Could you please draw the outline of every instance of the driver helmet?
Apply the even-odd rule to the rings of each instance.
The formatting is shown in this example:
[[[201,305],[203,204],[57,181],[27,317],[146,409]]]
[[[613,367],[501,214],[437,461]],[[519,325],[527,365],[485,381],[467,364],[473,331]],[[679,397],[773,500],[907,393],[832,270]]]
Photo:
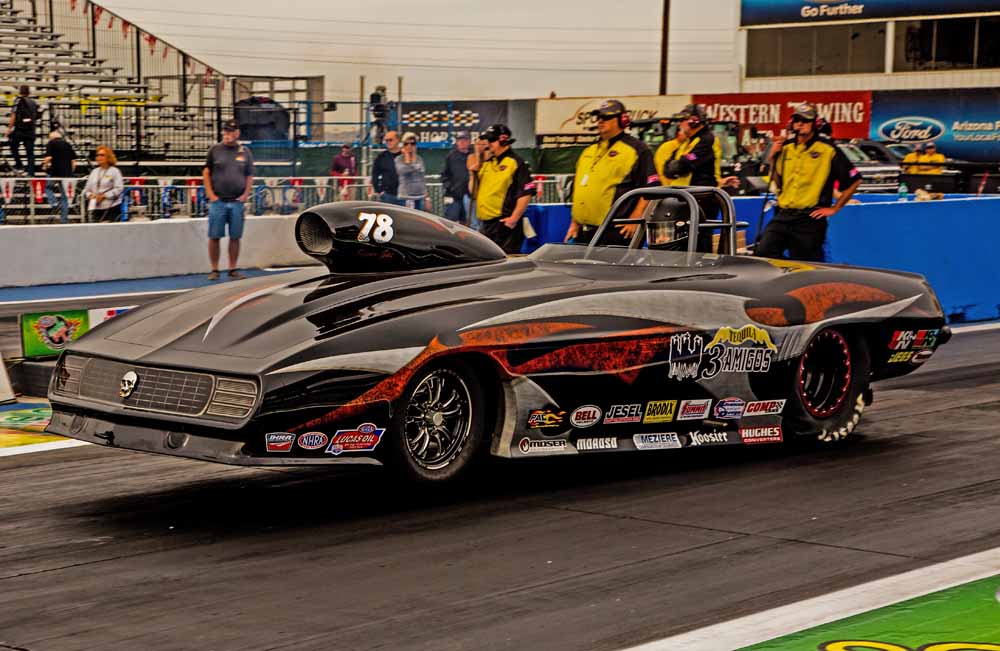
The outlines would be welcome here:
[[[673,197],[667,197],[660,200],[651,213],[646,225],[646,244],[649,249],[682,251],[687,250],[688,244],[690,216],[690,209],[687,202]]]

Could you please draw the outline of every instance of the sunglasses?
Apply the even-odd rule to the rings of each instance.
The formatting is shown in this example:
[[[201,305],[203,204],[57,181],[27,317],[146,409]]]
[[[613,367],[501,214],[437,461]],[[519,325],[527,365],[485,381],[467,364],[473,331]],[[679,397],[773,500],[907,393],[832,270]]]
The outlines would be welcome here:
[[[813,121],[800,116],[793,116],[791,120],[793,124],[796,123],[809,123]]]
[[[598,120],[601,121],[615,120],[620,116],[616,115],[598,115]]]

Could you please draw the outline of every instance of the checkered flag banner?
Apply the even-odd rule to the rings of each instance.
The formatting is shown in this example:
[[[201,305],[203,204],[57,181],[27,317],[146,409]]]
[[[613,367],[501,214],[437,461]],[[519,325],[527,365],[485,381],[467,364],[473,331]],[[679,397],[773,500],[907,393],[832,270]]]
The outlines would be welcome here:
[[[480,113],[467,109],[465,110],[419,110],[405,112],[402,120],[404,127],[446,128],[450,125],[456,128],[472,128],[480,123]]]

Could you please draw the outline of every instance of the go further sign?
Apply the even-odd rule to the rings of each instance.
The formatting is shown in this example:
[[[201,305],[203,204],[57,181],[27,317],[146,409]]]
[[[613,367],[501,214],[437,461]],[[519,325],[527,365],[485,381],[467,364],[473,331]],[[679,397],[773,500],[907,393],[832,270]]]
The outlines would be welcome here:
[[[922,16],[948,16],[1000,11],[1000,0],[741,0],[741,26],[747,27],[786,24],[839,21],[903,18]]]

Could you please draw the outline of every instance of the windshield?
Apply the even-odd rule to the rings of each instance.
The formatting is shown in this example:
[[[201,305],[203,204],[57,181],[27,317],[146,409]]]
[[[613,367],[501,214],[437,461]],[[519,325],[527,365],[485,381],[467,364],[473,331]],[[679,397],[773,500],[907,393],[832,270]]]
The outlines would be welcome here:
[[[894,152],[897,156],[904,157],[909,153],[913,151],[912,145],[905,144],[901,143],[896,143],[892,144],[888,144],[887,148]]]
[[[721,257],[715,254],[693,253],[644,249],[631,249],[615,246],[589,248],[581,245],[546,244],[528,256],[532,260],[572,265],[610,265],[640,267],[708,267],[718,265]]]
[[[843,152],[850,162],[855,163],[865,163],[872,162],[872,159],[863,152],[857,146],[845,143],[838,144],[839,149]]]

